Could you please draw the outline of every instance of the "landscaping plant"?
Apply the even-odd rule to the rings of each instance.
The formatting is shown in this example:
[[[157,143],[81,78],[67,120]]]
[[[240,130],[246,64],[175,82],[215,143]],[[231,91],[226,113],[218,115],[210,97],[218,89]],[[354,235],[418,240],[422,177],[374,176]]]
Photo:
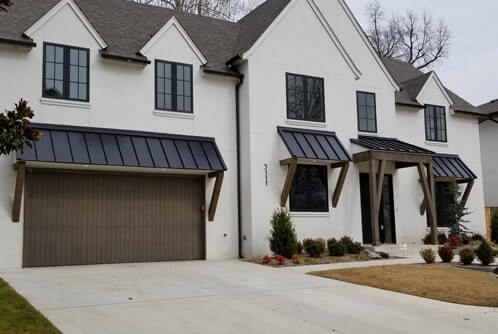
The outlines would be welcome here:
[[[342,241],[338,241],[334,238],[327,240],[327,247],[330,255],[338,257],[343,256],[347,253],[347,248]]]
[[[473,263],[475,257],[474,252],[472,249],[468,248],[464,248],[459,252],[460,260],[461,261],[463,265],[469,265]]]
[[[352,238],[347,236],[343,236],[340,240],[346,247],[347,248],[347,252],[348,254],[350,250],[353,246],[353,244],[354,242]]]
[[[276,210],[273,214],[271,221],[271,227],[269,240],[270,244],[270,248],[276,255],[280,255],[290,259],[296,252],[297,244],[297,236],[292,222],[289,214],[287,210],[282,208]]]
[[[438,236],[438,242],[440,245],[444,245],[447,241],[448,238],[446,234],[442,232],[439,232],[437,238]],[[431,235],[429,232],[422,240],[425,245],[429,245],[432,244],[432,240]]]
[[[265,255],[262,259],[261,264],[266,265],[270,264],[271,260],[271,257],[267,255]]]
[[[305,250],[311,257],[315,258],[319,258],[321,255],[325,250],[325,241],[322,239],[306,239],[303,241],[303,245],[305,249]]]
[[[454,257],[453,250],[452,248],[446,245],[439,247],[438,252],[439,255],[441,259],[444,263],[451,263]]]
[[[276,258],[277,261],[279,265],[285,265],[287,261],[287,260],[284,256],[278,255]]]
[[[461,241],[459,237],[457,236],[453,236],[449,238],[445,244],[453,249],[459,248],[461,245]]]
[[[420,255],[427,264],[431,264],[435,263],[436,255],[434,251],[432,249],[428,248],[426,249],[424,249],[420,250]]]
[[[301,260],[299,254],[298,256],[297,254],[293,256],[292,261],[293,263],[297,265],[300,264],[301,264]]]
[[[302,254],[303,250],[303,244],[299,241],[298,241],[296,246],[296,250],[297,254]]]
[[[482,264],[486,266],[494,262],[494,258],[493,251],[491,247],[488,242],[484,241],[486,242],[482,242],[478,249],[475,252],[478,258]]]
[[[459,185],[455,182],[451,182],[444,185],[442,190],[445,197],[449,199],[442,212],[447,217],[450,224],[449,236],[459,236],[469,232],[465,225],[468,221],[463,218],[470,214],[470,212],[462,203],[461,199],[462,195],[462,191]]]
[[[473,233],[471,237],[472,242],[473,241],[476,241],[483,242],[487,240],[480,234],[478,233]]]
[[[349,247],[348,252],[349,254],[358,255],[364,250],[364,248],[360,242],[355,242]]]

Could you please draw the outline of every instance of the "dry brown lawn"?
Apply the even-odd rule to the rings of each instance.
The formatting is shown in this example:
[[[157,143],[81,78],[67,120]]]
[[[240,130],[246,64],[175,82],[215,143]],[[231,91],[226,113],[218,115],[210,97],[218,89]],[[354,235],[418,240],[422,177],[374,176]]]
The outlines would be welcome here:
[[[449,266],[433,265],[394,265],[390,266],[383,266],[311,272],[311,275],[343,281],[355,284],[363,285],[442,301],[466,305],[498,307],[498,279],[489,274],[472,270],[457,268]]]

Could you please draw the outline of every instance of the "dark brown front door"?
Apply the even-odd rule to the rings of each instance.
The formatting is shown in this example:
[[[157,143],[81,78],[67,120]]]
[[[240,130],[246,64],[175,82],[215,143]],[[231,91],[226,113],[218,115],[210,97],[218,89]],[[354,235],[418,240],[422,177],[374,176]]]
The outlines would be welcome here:
[[[25,267],[161,261],[205,259],[204,181],[203,177],[150,176],[37,171],[27,172],[25,200],[24,243],[23,263]]]
[[[396,244],[395,218],[394,209],[393,186],[393,180],[392,175],[385,175],[383,185],[382,195],[379,213],[380,243],[392,244]],[[362,219],[363,241],[364,244],[372,244],[372,229],[370,213],[369,174],[360,174],[360,191],[361,197]]]

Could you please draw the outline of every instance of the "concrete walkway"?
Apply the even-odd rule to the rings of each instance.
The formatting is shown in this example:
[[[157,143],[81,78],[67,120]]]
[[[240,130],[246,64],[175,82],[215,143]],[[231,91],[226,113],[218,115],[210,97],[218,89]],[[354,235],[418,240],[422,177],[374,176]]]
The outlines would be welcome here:
[[[453,333],[495,333],[498,322],[498,311],[487,308],[469,307],[445,303],[306,275],[302,272],[329,269],[331,265],[278,269],[237,261],[221,261],[217,262],[186,262],[89,266],[14,270],[0,272],[0,276],[6,280],[65,333],[179,333],[183,334],[198,333],[234,334],[257,333],[311,334],[338,333]],[[402,262],[407,260],[389,260],[359,264],[364,265]]]

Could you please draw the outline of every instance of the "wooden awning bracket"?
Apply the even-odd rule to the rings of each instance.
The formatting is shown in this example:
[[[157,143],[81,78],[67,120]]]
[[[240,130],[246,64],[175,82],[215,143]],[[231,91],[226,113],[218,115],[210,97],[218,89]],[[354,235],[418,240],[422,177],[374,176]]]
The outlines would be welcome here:
[[[283,189],[281,194],[280,205],[281,207],[285,207],[288,199],[294,178],[297,168],[297,163],[298,163],[297,159],[288,159],[286,160],[282,160],[281,163],[282,166],[288,165],[288,171]]]
[[[210,222],[214,221],[215,216],[218,204],[221,191],[224,177],[224,172],[215,172],[208,174],[209,179],[210,178],[216,178],[214,187],[208,212],[208,219]]]
[[[461,200],[461,204],[465,207],[470,196],[470,194],[475,182],[476,181],[472,180],[467,182],[467,185]],[[425,204],[425,200],[423,200],[420,206],[420,214],[421,216],[425,214],[426,208]]]
[[[337,182],[334,192],[332,196],[332,204],[333,208],[336,208],[340,199],[347,175],[349,168],[349,162],[345,162],[341,163],[336,163],[331,165],[331,168],[341,168],[341,169]]]
[[[420,162],[417,166],[418,171],[421,182],[422,188],[424,194],[424,198],[425,206],[428,210],[430,229],[431,227],[431,238],[433,244],[437,244],[437,220],[435,204],[435,186],[432,163],[426,165],[427,173],[424,169],[424,164]]]
[[[26,170],[26,166],[25,162],[18,162],[15,166],[17,170],[17,173],[15,187],[12,212],[12,219],[13,223],[19,223],[20,219],[23,194],[25,179]]]

